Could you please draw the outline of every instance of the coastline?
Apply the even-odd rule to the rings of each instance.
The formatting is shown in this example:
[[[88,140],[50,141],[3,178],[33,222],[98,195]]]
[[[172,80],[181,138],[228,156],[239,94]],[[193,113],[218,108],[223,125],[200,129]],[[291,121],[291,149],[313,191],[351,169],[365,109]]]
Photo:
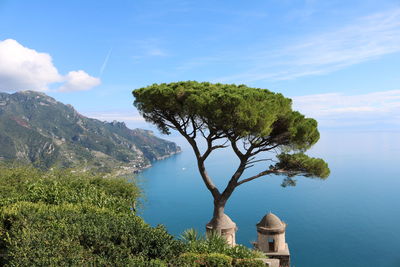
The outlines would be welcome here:
[[[141,172],[151,167],[152,167],[152,162],[151,162],[145,165],[136,167],[123,165],[117,167],[115,171],[116,175],[121,175],[136,174]],[[180,147],[178,150],[171,152],[163,156],[157,157],[153,162],[160,161],[180,153],[182,152],[182,149]]]

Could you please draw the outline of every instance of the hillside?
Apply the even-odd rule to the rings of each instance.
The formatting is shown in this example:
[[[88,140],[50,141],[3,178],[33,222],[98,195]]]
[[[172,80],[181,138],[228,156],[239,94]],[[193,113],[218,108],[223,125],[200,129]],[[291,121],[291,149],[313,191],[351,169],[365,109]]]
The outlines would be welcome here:
[[[0,161],[15,161],[25,163],[31,163],[35,166],[46,169],[53,167],[72,167],[95,168],[105,171],[117,169],[121,172],[127,172],[137,171],[149,166],[153,161],[161,159],[181,151],[175,143],[164,140],[154,136],[151,131],[139,129],[130,129],[122,122],[104,122],[86,117],[78,113],[72,106],[61,103],[43,93],[31,91],[24,91],[12,94],[0,93]]]

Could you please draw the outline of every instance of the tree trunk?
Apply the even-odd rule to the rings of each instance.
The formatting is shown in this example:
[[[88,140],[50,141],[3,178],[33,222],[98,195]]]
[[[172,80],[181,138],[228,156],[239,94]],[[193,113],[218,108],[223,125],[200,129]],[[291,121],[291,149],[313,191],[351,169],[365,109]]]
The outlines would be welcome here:
[[[226,201],[220,201],[214,200],[214,208],[212,221],[214,221],[220,223],[222,222],[225,214],[224,212]]]

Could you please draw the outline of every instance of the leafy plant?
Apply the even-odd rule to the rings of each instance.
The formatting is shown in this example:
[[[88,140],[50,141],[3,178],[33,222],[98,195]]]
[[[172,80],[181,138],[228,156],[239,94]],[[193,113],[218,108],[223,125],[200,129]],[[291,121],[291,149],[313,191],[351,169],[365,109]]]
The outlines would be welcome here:
[[[233,261],[233,266],[242,267],[264,267],[266,266],[264,262],[262,260],[256,259],[238,259]]]
[[[104,178],[98,175],[88,173],[84,174],[71,171],[61,171],[45,172],[32,168],[23,167],[9,168],[1,165],[0,170],[0,265],[19,266],[80,266],[84,265],[95,266],[166,266],[167,261],[184,252],[183,243],[173,238],[163,226],[151,227],[130,210],[131,203],[140,195],[140,191],[134,183],[128,183],[125,179],[113,177]]]
[[[217,253],[223,254],[231,257],[235,259],[243,259],[262,258],[266,256],[264,254],[254,250],[252,250],[242,245],[237,245],[233,247],[227,244],[226,240],[218,234],[211,232],[206,238],[198,233],[195,229],[189,229],[185,230],[181,236],[181,240],[184,242],[185,246],[184,250],[188,253],[202,254]]]
[[[174,266],[191,267],[219,267],[232,266],[232,258],[226,255],[218,253],[212,253],[204,254],[194,253],[188,252],[190,253],[185,253],[180,255],[173,263]]]
[[[203,238],[195,229],[191,228],[186,230],[181,234],[180,239],[187,243],[201,241],[199,240],[203,240]]]

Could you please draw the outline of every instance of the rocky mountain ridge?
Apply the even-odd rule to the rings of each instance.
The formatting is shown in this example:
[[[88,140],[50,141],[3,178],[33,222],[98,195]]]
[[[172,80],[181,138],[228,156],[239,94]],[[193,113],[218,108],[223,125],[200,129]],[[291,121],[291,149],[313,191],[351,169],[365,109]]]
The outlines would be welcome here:
[[[47,169],[53,167],[82,167],[86,169],[91,169],[95,168],[104,171],[118,170],[125,173],[138,171],[151,165],[152,162],[180,152],[180,148],[174,143],[158,138],[150,131],[139,129],[130,129],[122,122],[103,122],[96,119],[88,118],[80,114],[70,105],[66,105],[43,93],[31,91],[23,91],[12,94],[0,93],[0,161],[14,161],[33,164],[38,167]]]

